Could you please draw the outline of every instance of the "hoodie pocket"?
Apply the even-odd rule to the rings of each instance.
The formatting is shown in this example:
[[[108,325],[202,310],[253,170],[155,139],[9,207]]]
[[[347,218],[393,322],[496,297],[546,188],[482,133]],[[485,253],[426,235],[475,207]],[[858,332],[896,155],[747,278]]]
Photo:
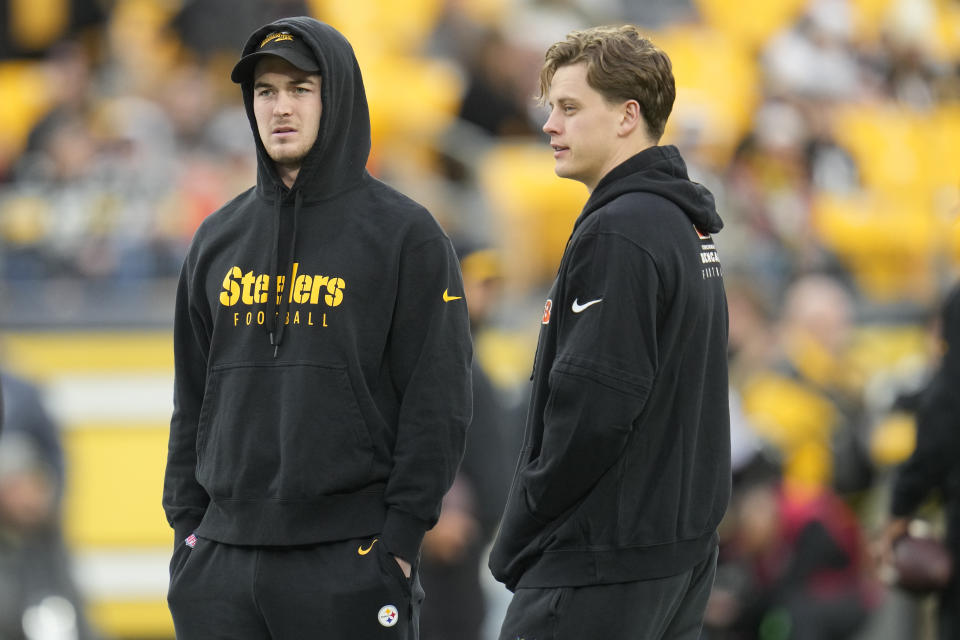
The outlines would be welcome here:
[[[211,370],[198,429],[198,481],[216,498],[307,500],[327,495],[350,492],[369,484],[373,453],[373,446],[345,367],[312,363],[218,365]]]

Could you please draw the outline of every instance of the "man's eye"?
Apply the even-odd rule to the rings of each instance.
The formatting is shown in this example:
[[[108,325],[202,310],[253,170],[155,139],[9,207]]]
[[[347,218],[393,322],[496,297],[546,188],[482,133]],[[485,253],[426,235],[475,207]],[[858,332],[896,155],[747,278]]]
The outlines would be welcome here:
[[[299,94],[306,94],[310,92],[310,89],[306,87],[296,87],[295,91]]]

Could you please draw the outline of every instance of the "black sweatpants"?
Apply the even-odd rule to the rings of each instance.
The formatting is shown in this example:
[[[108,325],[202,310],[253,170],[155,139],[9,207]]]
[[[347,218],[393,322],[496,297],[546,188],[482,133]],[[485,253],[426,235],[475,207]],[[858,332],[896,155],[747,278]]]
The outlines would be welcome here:
[[[708,558],[687,572],[665,578],[614,584],[551,588],[522,588],[517,590],[507,610],[500,634],[499,640],[698,640],[704,613],[716,572],[717,554],[716,549]]]
[[[407,579],[394,558],[370,538],[299,547],[251,547],[228,545],[200,538],[194,547],[177,548],[171,562],[171,579],[168,598],[178,640],[298,640],[306,638],[333,640],[377,639],[414,640],[418,638],[419,609],[423,594],[415,568],[412,579]]]

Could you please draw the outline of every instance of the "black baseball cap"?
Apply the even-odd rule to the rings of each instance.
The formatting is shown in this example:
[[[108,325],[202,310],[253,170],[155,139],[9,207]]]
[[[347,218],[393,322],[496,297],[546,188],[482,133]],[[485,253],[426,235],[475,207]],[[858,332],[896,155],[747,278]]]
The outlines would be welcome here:
[[[231,75],[231,80],[238,84],[251,79],[255,66],[260,59],[268,55],[277,56],[284,59],[296,67],[304,71],[313,73],[319,71],[319,65],[313,53],[306,43],[298,36],[287,31],[269,33],[261,42],[256,50],[242,57],[233,68]]]

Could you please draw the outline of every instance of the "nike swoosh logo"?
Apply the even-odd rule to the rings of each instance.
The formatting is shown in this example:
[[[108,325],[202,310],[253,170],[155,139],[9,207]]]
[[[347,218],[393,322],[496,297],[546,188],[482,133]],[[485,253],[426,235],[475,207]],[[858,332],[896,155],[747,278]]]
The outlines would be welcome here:
[[[602,298],[593,300],[583,304],[578,304],[578,299],[575,299],[572,304],[572,311],[575,313],[580,313],[591,306],[601,302]]]
[[[448,292],[448,289],[445,289],[443,293],[443,298],[444,302],[448,302],[450,301],[462,299],[462,296],[450,296]]]
[[[358,548],[358,555],[364,556],[368,554],[372,549],[374,545],[378,539],[375,538],[365,550],[361,544]]]

